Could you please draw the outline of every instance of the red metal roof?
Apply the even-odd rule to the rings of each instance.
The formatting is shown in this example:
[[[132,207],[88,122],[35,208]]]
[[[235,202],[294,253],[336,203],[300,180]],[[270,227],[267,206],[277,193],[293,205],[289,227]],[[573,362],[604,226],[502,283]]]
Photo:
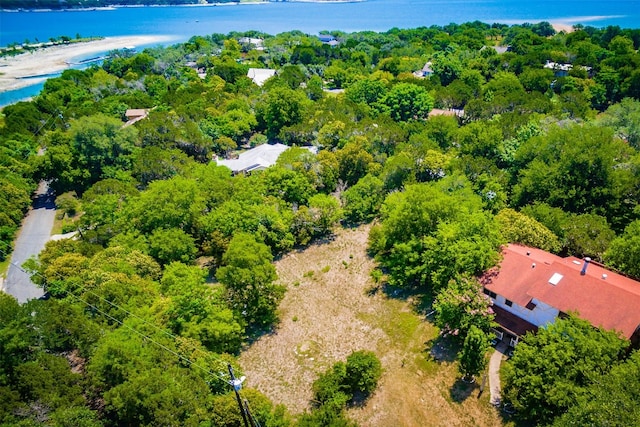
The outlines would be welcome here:
[[[486,273],[481,280],[485,288],[524,307],[534,299],[556,308],[565,313],[575,312],[595,326],[603,329],[620,331],[627,339],[631,337],[640,325],[640,283],[631,279],[606,269],[593,262],[589,264],[585,275],[580,274],[584,261],[574,257],[563,258],[538,249],[511,244],[503,248],[503,259],[499,267]],[[556,274],[557,284],[553,285],[549,281]]]

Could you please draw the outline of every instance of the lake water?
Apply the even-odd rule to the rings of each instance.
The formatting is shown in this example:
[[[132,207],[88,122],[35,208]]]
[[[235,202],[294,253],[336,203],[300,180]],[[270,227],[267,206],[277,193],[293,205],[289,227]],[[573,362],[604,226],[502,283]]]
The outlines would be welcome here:
[[[312,35],[322,30],[342,30],[347,32],[363,30],[384,31],[394,27],[407,28],[473,21],[510,23],[537,22],[542,20],[581,23],[598,27],[613,25],[629,28],[640,28],[640,0],[537,0],[528,1],[518,0],[368,0],[363,2],[341,3],[315,3],[275,2],[266,4],[196,7],[192,6],[119,8],[113,10],[38,12],[0,12],[0,47],[15,42],[38,39],[42,41],[63,35],[106,36],[149,34],[166,34],[178,36],[185,40],[192,36],[255,29],[271,34],[297,29]]]
[[[199,7],[193,6],[120,8],[107,10],[32,12],[0,12],[0,46],[29,41],[45,41],[62,35],[75,36],[168,35],[175,36],[174,41],[185,41],[192,36],[234,31],[257,30],[272,34],[293,30],[300,30],[309,34],[316,34],[323,30],[339,30],[350,32],[363,30],[384,31],[394,27],[405,28],[467,22],[477,20],[489,23],[499,22],[508,24],[545,21],[573,24],[578,23],[600,27],[616,24],[624,28],[640,28],[640,0],[618,0],[614,1],[592,0],[405,0],[367,0],[362,2],[340,3],[278,2],[259,4]],[[9,98],[15,101],[17,94],[0,94],[0,106]],[[38,93],[34,88],[29,95]]]

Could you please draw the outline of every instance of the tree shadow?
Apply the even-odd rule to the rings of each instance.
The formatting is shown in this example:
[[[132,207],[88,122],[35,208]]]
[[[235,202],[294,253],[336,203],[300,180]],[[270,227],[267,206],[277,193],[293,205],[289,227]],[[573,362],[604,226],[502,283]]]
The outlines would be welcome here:
[[[471,383],[459,378],[451,387],[449,392],[452,400],[457,403],[461,403],[465,401],[474,391],[478,386],[476,382]]]
[[[358,391],[354,393],[352,398],[348,404],[349,407],[353,407],[360,408],[364,407],[371,395],[371,393],[364,393]]]
[[[460,349],[460,345],[450,336],[445,336],[439,335],[439,336],[431,340],[425,342],[425,351],[435,362],[448,362],[450,363],[456,360],[457,355]]]
[[[56,209],[55,202],[55,194],[52,189],[48,189],[46,193],[33,196],[32,201],[32,205],[33,209],[41,209],[54,210]]]
[[[278,334],[278,329],[280,322],[280,318],[273,323],[268,325],[252,326],[247,327],[245,332],[246,334],[245,339],[243,343],[239,352],[245,351],[249,348],[255,343],[259,341],[264,337],[273,336]]]
[[[503,402],[497,409],[502,420],[505,425],[507,424],[512,425],[515,427],[534,427],[538,425],[536,422],[532,421],[524,420],[518,417],[516,412],[511,405],[507,402]]]

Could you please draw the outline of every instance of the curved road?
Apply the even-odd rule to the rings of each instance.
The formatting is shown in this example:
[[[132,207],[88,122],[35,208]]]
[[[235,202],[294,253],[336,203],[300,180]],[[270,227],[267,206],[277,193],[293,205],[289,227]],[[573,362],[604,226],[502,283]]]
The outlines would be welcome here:
[[[43,290],[32,282],[28,274],[21,270],[20,266],[32,256],[37,256],[50,238],[51,231],[54,224],[55,212],[54,197],[45,182],[41,182],[34,196],[32,208],[27,214],[19,231],[11,258],[11,263],[4,281],[3,290],[17,299],[20,304],[32,299],[43,297]]]

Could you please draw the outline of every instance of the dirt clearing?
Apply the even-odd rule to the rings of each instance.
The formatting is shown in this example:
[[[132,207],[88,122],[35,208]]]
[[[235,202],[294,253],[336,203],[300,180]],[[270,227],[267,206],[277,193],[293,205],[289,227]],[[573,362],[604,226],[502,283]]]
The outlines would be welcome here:
[[[259,389],[275,402],[285,404],[294,415],[309,410],[312,397],[311,385],[318,375],[356,350],[372,350],[381,360],[384,372],[376,391],[363,407],[348,409],[349,416],[363,427],[418,426],[498,426],[503,424],[497,412],[488,402],[488,386],[480,399],[478,384],[469,386],[459,381],[455,361],[436,362],[429,357],[430,342],[438,336],[437,329],[412,310],[410,302],[389,298],[378,291],[369,274],[376,264],[366,254],[369,225],[354,229],[343,229],[338,231],[333,241],[314,245],[302,251],[289,254],[276,262],[280,282],[288,287],[280,308],[281,322],[274,333],[262,337],[241,354],[240,359],[249,386]]]

